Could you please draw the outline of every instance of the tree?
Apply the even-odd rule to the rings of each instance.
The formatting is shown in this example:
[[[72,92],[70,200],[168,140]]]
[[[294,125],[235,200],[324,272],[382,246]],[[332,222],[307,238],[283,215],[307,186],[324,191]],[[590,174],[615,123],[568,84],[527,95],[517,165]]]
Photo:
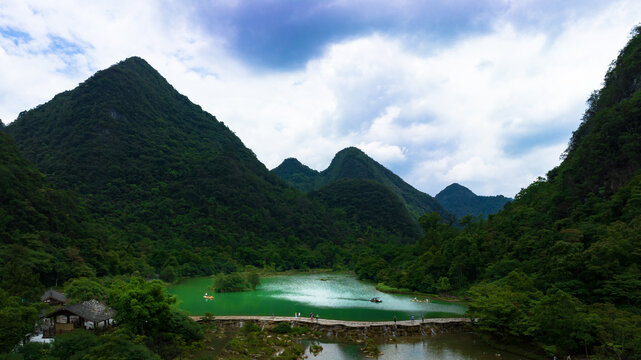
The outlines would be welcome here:
[[[24,304],[18,297],[9,297],[2,301],[0,308],[0,352],[7,352],[11,350],[20,343],[27,340],[27,335],[34,331],[34,325],[38,319],[38,311],[36,307]],[[7,295],[0,288],[0,298]]]
[[[124,359],[131,360],[160,360],[160,357],[143,345],[134,343],[125,337],[120,335],[103,335],[98,339],[98,343],[83,353],[82,357],[78,357],[73,360],[120,360]]]
[[[70,280],[64,285],[64,291],[66,296],[70,302],[81,302],[95,299],[101,301],[107,300],[107,289],[97,280],[96,280],[83,277]]]
[[[51,355],[59,359],[71,359],[75,357],[76,359],[83,355],[86,350],[96,345],[97,343],[97,337],[91,332],[81,329],[79,329],[72,332],[58,335],[55,339],[51,349]]]
[[[121,326],[133,334],[148,336],[152,336],[166,328],[171,318],[170,304],[175,303],[175,298],[166,292],[165,288],[162,282],[158,280],[148,282],[139,277],[131,277],[128,282],[119,281],[113,284],[109,293],[109,305],[117,311],[115,319]]]
[[[247,279],[252,288],[252,289],[256,289],[257,285],[261,284],[260,283],[260,277],[257,272],[252,272],[248,274]]]
[[[452,288],[448,277],[441,277],[441,279],[440,277],[436,286],[438,292],[444,293],[448,291]]]

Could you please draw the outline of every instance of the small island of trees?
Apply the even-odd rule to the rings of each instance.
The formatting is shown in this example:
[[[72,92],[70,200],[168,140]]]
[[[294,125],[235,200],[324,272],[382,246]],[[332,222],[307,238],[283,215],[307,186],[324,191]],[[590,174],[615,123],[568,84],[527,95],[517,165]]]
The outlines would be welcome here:
[[[244,273],[234,272],[229,274],[220,273],[215,278],[214,284],[211,288],[216,292],[220,293],[227,292],[238,292],[255,290],[260,283],[260,278],[257,272],[246,272]]]

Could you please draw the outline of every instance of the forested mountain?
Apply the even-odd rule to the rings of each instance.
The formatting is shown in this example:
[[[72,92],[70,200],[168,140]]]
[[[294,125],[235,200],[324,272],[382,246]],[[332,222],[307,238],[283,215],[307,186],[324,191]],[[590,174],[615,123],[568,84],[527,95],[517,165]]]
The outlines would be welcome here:
[[[290,187],[268,171],[225,125],[180,94],[157,72],[142,59],[134,57],[99,72],[72,90],[61,93],[48,102],[20,115],[6,130],[12,135],[23,154],[43,172],[54,186],[74,192],[86,200],[89,211],[120,231],[107,235],[110,243],[124,242],[130,255],[146,261],[106,265],[98,271],[98,275],[137,271],[148,276],[158,272],[169,278],[233,270],[237,264],[270,265],[279,268],[306,266],[333,266],[334,253],[308,262],[307,254],[319,243],[329,241],[335,244],[351,241],[362,235],[357,225],[336,217],[327,207]]]
[[[434,211],[443,217],[449,219],[450,215],[434,198],[414,188],[392,172],[355,147],[349,147],[337,153],[327,169],[321,172],[315,171],[302,164],[298,160],[291,158],[287,159],[271,171],[276,175],[301,191],[309,191],[342,179],[357,179],[370,180],[382,184],[399,197],[412,217],[416,219],[420,216]]]
[[[465,222],[462,230],[446,227],[434,217],[424,218],[422,222],[427,234],[414,248],[416,259],[372,257],[359,263],[356,271],[364,277],[396,286],[427,291],[470,288],[469,316],[481,318],[476,326],[505,340],[517,338],[530,340],[550,355],[564,353],[596,353],[602,358],[636,359],[641,352],[641,202],[641,27],[636,27],[628,43],[607,72],[603,88],[591,95],[582,123],[573,135],[562,163],[522,191],[498,213],[481,222]],[[420,284],[411,274],[426,274],[427,280]]]
[[[93,267],[98,267],[98,263],[106,260],[101,256],[91,256],[107,250],[91,231],[92,225],[86,210],[78,202],[78,198],[68,192],[53,189],[42,174],[31,164],[22,157],[10,136],[0,131],[0,202],[0,287],[11,294],[26,298],[40,295],[41,285],[40,278],[51,283],[74,276],[90,276],[96,273]]]
[[[450,213],[456,216],[459,220],[468,215],[471,215],[476,217],[482,215],[486,217],[503,209],[504,205],[512,200],[501,195],[495,196],[480,196],[475,194],[467,188],[457,183],[453,183],[445,188],[435,196],[435,199]]]
[[[419,229],[414,220],[405,209],[404,205],[396,195],[386,187],[374,181],[359,179],[341,179],[330,183],[316,190],[310,192],[309,196],[313,199],[317,199],[333,208],[339,208],[345,213],[340,215],[352,221],[372,228],[381,227],[393,234],[398,234],[413,239],[417,238]]]
[[[287,158],[279,166],[271,170],[273,174],[274,174],[288,183],[301,191],[306,192],[320,187],[322,177],[321,177],[319,172],[310,168],[303,164],[295,158]]]

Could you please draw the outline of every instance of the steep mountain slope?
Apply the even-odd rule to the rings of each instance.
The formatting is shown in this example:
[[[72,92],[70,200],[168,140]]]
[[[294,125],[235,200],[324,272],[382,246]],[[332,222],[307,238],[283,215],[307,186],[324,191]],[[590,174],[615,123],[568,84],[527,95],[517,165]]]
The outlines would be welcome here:
[[[78,204],[78,198],[69,192],[53,189],[42,174],[31,164],[22,157],[10,136],[0,131],[0,286],[11,294],[33,299],[39,295],[40,281],[47,283],[61,282],[72,276],[89,276],[96,273],[97,264],[102,258],[93,256],[104,248],[102,243],[96,239],[97,233],[91,230],[95,227],[83,206]]]
[[[271,171],[293,186],[303,191],[320,187],[342,179],[360,179],[374,181],[386,187],[399,197],[412,217],[417,218],[421,215],[435,211],[446,219],[450,218],[448,212],[432,197],[412,187],[395,174],[377,162],[355,147],[349,147],[338,152],[333,159],[328,168],[321,172],[317,172],[308,168],[295,159],[288,159]]]
[[[445,188],[435,196],[435,199],[450,213],[456,216],[457,219],[460,219],[467,215],[477,216],[482,215],[486,217],[503,209],[504,205],[512,200],[501,195],[495,196],[480,196],[475,194],[467,188],[457,183],[453,183]]]
[[[400,200],[393,192],[383,185],[370,180],[356,179],[341,179],[330,183],[316,190],[310,192],[309,196],[314,199],[319,199],[330,207],[343,209],[347,217],[357,223],[374,228],[381,227],[394,234],[399,234],[411,238],[418,236],[418,228]]]
[[[148,260],[157,270],[168,267],[181,267],[183,275],[192,275],[227,269],[228,264],[237,262],[261,265],[270,260],[259,249],[272,246],[286,237],[292,239],[288,251],[296,251],[296,246],[311,245],[324,241],[342,242],[355,235],[349,226],[341,228],[323,205],[308,199],[271,174],[225,125],[180,94],[157,72],[142,59],[133,57],[97,73],[74,89],[60,94],[47,103],[22,114],[5,129],[14,136],[21,151],[58,187],[76,191],[87,199],[90,210],[122,229],[123,240],[133,245],[131,251]]]

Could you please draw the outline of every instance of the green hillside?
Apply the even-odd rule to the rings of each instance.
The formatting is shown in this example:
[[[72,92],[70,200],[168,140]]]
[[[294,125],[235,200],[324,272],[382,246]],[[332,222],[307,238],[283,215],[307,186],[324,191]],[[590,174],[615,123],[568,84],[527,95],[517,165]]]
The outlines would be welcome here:
[[[342,179],[330,183],[308,194],[313,199],[318,199],[332,208],[339,208],[343,210],[348,220],[373,228],[381,227],[393,234],[399,234],[409,238],[416,238],[418,234],[418,228],[413,220],[408,214],[399,198],[386,187],[374,181],[359,179]]]
[[[283,269],[304,266],[332,266],[334,254],[316,257],[308,265],[304,256],[297,255],[310,253],[317,244],[327,242],[338,244],[351,241],[360,236],[357,226],[337,218],[331,209],[293,189],[268,171],[225,125],[180,94],[157,72],[142,59],[133,57],[97,73],[74,89],[57,95],[50,101],[20,115],[5,131],[13,135],[23,154],[43,172],[54,186],[76,192],[87,201],[88,210],[119,230],[118,234],[110,234],[110,241],[127,243],[132,256],[144,260],[109,273],[138,271],[148,276],[158,272],[170,278],[234,270],[238,264],[269,265]]]
[[[306,192],[313,190],[320,187],[321,177],[319,172],[308,167],[294,158],[287,158],[279,166],[271,170],[273,174],[274,174],[285,181],[289,184],[301,191]]]
[[[302,191],[309,191],[342,179],[361,179],[374,181],[386,187],[399,197],[412,217],[416,219],[422,215],[435,211],[445,218],[451,217],[448,213],[434,198],[414,188],[392,172],[355,147],[349,147],[338,152],[333,159],[328,168],[321,172],[315,171],[302,164],[297,159],[287,159],[276,168],[272,172],[293,186]]]
[[[0,131],[0,202],[0,287],[12,294],[28,299],[34,299],[41,295],[42,282],[54,284],[75,276],[94,276],[97,269],[103,268],[104,256],[96,256],[108,251],[94,230],[97,226],[91,220],[86,210],[78,202],[78,198],[67,192],[53,189],[43,174],[21,156],[12,139],[4,133]]]
[[[494,214],[503,209],[504,205],[512,200],[501,195],[495,196],[480,196],[475,194],[467,188],[457,183],[453,183],[437,194],[435,198],[448,212],[456,216],[459,220],[468,215],[476,217],[483,215],[485,218],[489,215]]]

